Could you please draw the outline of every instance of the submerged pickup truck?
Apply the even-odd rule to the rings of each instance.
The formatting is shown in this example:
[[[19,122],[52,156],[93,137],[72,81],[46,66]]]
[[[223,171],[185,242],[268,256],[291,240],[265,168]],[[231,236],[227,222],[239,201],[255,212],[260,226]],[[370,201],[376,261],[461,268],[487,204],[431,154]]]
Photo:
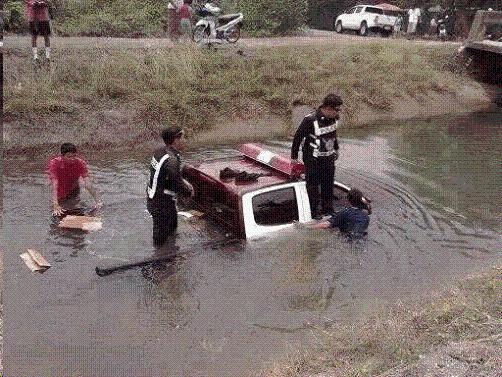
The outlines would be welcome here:
[[[292,163],[290,158],[270,151],[259,145],[247,143],[239,147],[240,155],[203,161],[185,166],[183,172],[186,179],[194,186],[195,197],[182,201],[183,206],[196,209],[226,228],[235,238],[252,238],[261,236],[293,226],[295,222],[304,223],[312,220],[309,200],[303,175],[304,167],[302,163]],[[335,180],[334,185],[334,211],[350,206],[345,195],[351,188]]]

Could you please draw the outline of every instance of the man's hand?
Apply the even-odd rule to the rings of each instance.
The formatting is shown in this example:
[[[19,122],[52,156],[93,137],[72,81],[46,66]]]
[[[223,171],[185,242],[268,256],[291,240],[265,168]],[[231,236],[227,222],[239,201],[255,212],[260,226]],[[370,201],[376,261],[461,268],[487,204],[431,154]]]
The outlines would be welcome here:
[[[101,209],[103,205],[103,204],[100,200],[96,200],[94,205],[92,207],[91,211],[95,211]]]
[[[193,185],[188,182],[187,180],[183,179],[184,184],[185,184],[190,192],[190,197],[194,197],[195,193]]]
[[[339,156],[339,152],[336,150],[334,154],[334,159],[335,161],[338,160]]]
[[[64,209],[57,203],[54,203],[53,206],[53,210],[52,215],[55,216],[60,216],[64,213]]]

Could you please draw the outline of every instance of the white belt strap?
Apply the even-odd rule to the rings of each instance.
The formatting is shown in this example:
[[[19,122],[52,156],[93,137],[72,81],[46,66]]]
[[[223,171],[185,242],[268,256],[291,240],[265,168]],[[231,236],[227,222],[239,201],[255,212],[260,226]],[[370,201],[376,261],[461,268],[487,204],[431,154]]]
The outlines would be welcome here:
[[[316,136],[319,136],[336,131],[338,125],[338,121],[336,121],[333,125],[325,127],[320,127],[318,122],[316,119],[313,123],[314,127],[314,132]]]
[[[166,189],[162,191],[164,192],[162,193],[172,196],[175,200],[177,196],[177,194],[175,192],[167,189]]]
[[[155,170],[154,176],[152,184],[152,187],[148,187],[147,192],[148,190],[148,195],[150,199],[154,199],[153,198],[155,194],[157,185],[158,177],[160,173],[160,170],[164,161],[168,159],[170,155],[166,154],[160,159],[159,163],[156,161],[154,157],[152,157],[151,165]]]
[[[337,152],[334,150],[327,151],[325,152],[317,150],[319,149],[314,149],[313,152],[313,157],[325,157],[333,155],[333,154]]]

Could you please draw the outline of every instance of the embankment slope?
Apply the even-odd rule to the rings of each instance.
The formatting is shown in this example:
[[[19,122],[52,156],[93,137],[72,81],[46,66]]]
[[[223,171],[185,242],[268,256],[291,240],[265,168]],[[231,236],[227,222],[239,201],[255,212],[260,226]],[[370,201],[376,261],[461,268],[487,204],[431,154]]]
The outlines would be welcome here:
[[[456,45],[416,43],[403,40],[361,39],[316,39],[316,43],[285,46],[275,41],[259,45],[243,43],[238,49],[204,50],[192,45],[165,46],[155,40],[137,42],[114,40],[76,43],[76,38],[58,38],[52,63],[35,70],[32,66],[29,51],[17,38],[14,43],[5,42],[4,62],[4,147],[8,153],[56,145],[69,140],[90,149],[118,146],[122,148],[150,142],[158,137],[158,130],[168,124],[182,124],[199,143],[222,143],[290,135],[296,125],[291,120],[296,105],[315,107],[327,92],[338,91],[345,100],[343,127],[355,127],[380,121],[477,111],[490,106],[490,99],[481,85],[466,76],[455,60]]]

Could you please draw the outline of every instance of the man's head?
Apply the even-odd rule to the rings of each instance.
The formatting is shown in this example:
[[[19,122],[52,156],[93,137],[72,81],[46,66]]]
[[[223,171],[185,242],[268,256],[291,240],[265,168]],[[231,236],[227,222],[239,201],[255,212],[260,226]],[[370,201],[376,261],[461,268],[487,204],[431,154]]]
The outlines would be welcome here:
[[[66,159],[70,159],[70,160],[75,158],[77,153],[77,146],[71,143],[63,143],[61,146],[61,155]]]
[[[351,203],[350,204],[356,207],[366,206],[365,205],[363,201],[363,195],[361,191],[357,189],[352,189],[348,192],[347,196],[347,200]]]
[[[175,127],[169,127],[163,130],[161,135],[164,142],[167,146],[170,146],[179,151],[184,149],[184,132],[182,128],[177,126]]]
[[[341,107],[343,105],[343,101],[339,95],[331,93],[324,98],[320,108],[321,111],[324,116],[331,119],[339,119],[340,115]]]

